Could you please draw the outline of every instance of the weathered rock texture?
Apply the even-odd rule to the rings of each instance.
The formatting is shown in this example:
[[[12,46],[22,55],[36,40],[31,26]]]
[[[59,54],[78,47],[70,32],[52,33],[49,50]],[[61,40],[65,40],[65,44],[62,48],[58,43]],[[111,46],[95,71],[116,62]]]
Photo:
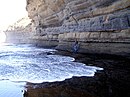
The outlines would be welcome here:
[[[40,45],[44,45],[45,46],[44,42],[52,43],[52,41],[57,43],[53,43],[53,45],[57,45],[57,49],[59,49],[71,51],[72,49],[72,45],[75,40],[79,41],[80,45],[79,52],[90,53],[98,53],[119,54],[128,54],[130,51],[130,0],[27,0],[27,6],[28,16],[32,19],[33,27],[33,32],[35,33],[35,37],[33,37],[33,39],[38,41]],[[57,44],[58,41],[58,46]]]

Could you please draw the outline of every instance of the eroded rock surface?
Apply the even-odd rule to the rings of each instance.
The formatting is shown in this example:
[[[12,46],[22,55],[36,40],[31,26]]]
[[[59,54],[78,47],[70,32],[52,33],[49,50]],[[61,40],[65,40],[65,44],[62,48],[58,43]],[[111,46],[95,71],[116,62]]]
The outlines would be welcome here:
[[[89,53],[103,53],[114,54],[129,55],[130,49],[130,0],[27,0],[27,6],[26,8],[28,12],[28,16],[32,19],[32,24],[33,28],[32,31],[35,35],[31,38],[35,41],[34,42],[41,46],[58,46],[55,48],[65,50],[72,51],[72,45],[74,41],[78,41],[80,45],[78,52]]]

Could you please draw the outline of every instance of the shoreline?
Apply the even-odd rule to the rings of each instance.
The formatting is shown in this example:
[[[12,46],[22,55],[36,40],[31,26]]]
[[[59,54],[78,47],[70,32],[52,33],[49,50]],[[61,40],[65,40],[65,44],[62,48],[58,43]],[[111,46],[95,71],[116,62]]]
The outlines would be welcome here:
[[[101,55],[83,54],[73,54],[69,52],[61,51],[57,51],[53,54],[55,54],[74,57],[76,62],[80,62],[90,66],[97,66],[103,68],[104,70],[96,72],[94,77],[73,77],[60,82],[46,82],[38,84],[32,83],[27,82],[25,86],[24,87],[27,91],[26,95],[29,95],[26,97],[39,97],[38,95],[45,97],[57,97],[61,96],[66,97],[119,97],[120,95],[122,96],[129,97],[129,92],[130,80],[130,76],[128,75],[130,68],[129,63],[130,65],[129,59],[121,56],[110,56],[104,55],[106,56]],[[20,93],[22,94],[21,90]],[[49,53],[47,54],[52,54],[50,53]],[[1,84],[1,80],[0,82]]]
[[[47,97],[55,97],[59,97],[59,95],[65,97],[117,97],[122,96],[129,97],[129,90],[130,82],[129,84],[130,78],[130,76],[128,75],[130,67],[129,64],[129,60],[126,58],[114,56],[112,57],[106,55],[106,57],[100,56],[100,57],[98,56],[78,54],[73,55],[73,54],[69,52],[59,51],[54,54],[56,54],[74,57],[76,62],[81,62],[91,66],[98,66],[102,68],[104,68],[104,70],[96,72],[94,77],[83,77],[85,76],[79,77],[73,77],[64,81],[60,82],[51,82],[53,83],[46,82],[39,84],[27,83],[27,92],[29,96],[30,97],[37,97],[39,97],[34,94],[44,95],[48,95]],[[111,59],[114,57],[115,57],[115,59]],[[43,96],[44,97],[45,97],[47,96]]]

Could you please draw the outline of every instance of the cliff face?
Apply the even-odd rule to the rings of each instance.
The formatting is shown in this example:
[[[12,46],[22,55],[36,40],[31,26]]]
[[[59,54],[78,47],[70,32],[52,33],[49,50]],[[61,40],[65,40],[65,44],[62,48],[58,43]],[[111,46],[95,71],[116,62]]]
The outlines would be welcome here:
[[[74,41],[78,41],[80,43],[80,47],[78,51],[78,52],[91,53],[98,53],[119,54],[128,54],[128,52],[130,52],[130,17],[130,0],[27,0],[27,6],[28,16],[32,19],[33,27],[33,31],[36,35],[32,38],[35,40],[41,45],[57,45],[56,49],[59,49],[71,51],[72,49],[72,45]]]
[[[34,34],[30,32],[32,32],[31,23],[31,19],[30,19],[26,16],[24,17],[21,19],[20,19],[15,23],[11,25],[7,28],[5,32],[6,36],[6,42],[11,43],[29,43],[31,39],[31,38],[33,35]]]

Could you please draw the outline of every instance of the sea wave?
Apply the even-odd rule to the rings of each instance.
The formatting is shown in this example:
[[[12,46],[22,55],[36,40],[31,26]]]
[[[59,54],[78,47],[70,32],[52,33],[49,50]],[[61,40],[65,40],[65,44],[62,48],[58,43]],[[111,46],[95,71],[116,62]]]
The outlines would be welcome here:
[[[71,57],[67,56],[55,55],[50,55],[46,54],[49,52],[53,52],[57,51],[53,49],[48,49],[33,47],[35,46],[25,45],[5,45],[0,47],[0,79],[5,80],[3,79],[14,81],[26,81],[36,83],[47,82],[62,81],[66,79],[71,78],[74,76],[94,76],[95,72],[98,70],[103,70],[102,68],[98,67],[91,66],[87,66],[87,65],[82,63],[74,62],[75,59]]]

